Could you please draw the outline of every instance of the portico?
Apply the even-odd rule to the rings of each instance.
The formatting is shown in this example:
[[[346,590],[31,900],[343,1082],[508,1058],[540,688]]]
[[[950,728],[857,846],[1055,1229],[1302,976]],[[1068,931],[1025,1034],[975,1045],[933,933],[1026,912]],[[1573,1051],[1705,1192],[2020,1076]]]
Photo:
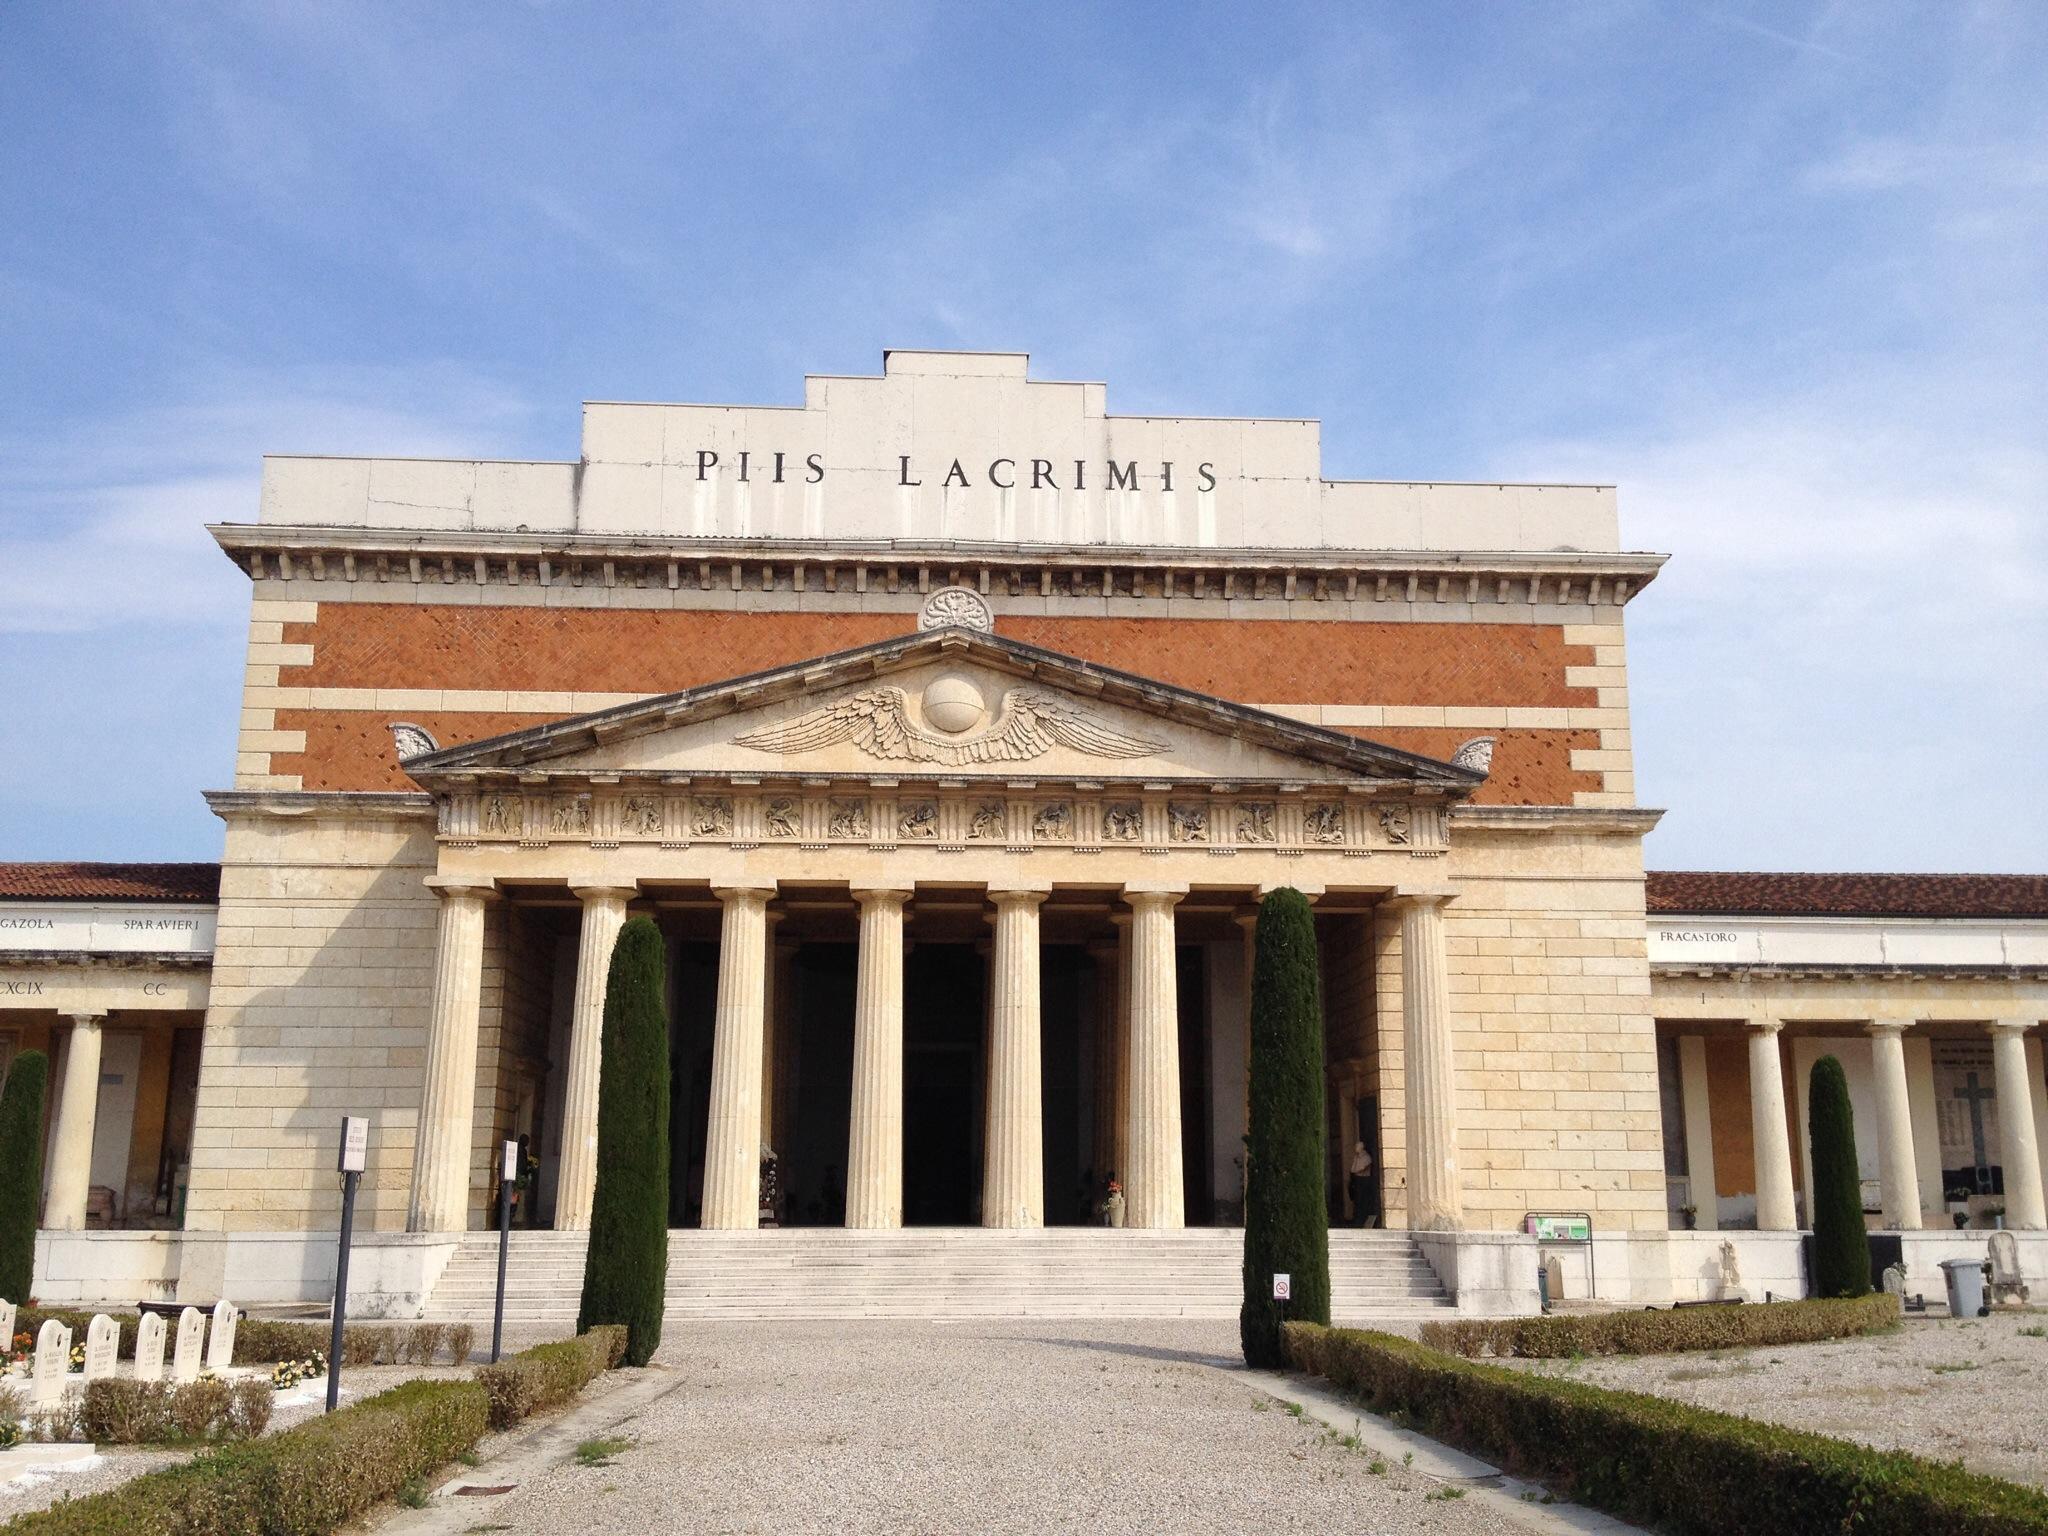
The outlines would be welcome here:
[[[1131,1226],[1174,1229],[1187,1221],[1189,1133],[1183,1117],[1190,988],[1179,969],[1190,942],[1249,956],[1239,932],[1264,890],[1294,885],[1336,912],[1396,912],[1416,1225],[1450,1228],[1462,1221],[1443,907],[1456,895],[1438,876],[1451,808],[1485,779],[1483,769],[1436,761],[1121,674],[963,627],[945,627],[771,673],[406,760],[406,770],[436,798],[439,940],[410,1223],[416,1231],[461,1230],[484,1172],[484,1142],[466,1113],[477,1101],[485,905],[575,907],[578,928],[553,1225],[587,1226],[603,982],[612,940],[628,912],[647,911],[699,944],[715,928],[715,991],[702,1145],[701,1225],[746,1229],[761,1221],[760,1159],[788,1126],[789,1014],[777,951],[809,940],[853,944],[852,989],[842,1006],[851,1064],[844,1090],[844,1222],[887,1229],[905,1222],[906,947],[984,942],[982,1016],[956,1034],[978,1056],[973,1133],[980,1225],[1031,1229],[1048,1223],[1048,1092],[1060,1101],[1061,1143],[1095,1149],[1092,1177],[1123,1180]],[[1228,1020],[1199,1005],[1192,1038],[1244,1028],[1242,976]],[[1048,1021],[1047,957],[1057,951],[1063,1013]],[[1052,1207],[1072,1219],[1072,1191],[1058,1189]],[[1049,1057],[1044,1044],[1054,1023],[1065,1046]]]

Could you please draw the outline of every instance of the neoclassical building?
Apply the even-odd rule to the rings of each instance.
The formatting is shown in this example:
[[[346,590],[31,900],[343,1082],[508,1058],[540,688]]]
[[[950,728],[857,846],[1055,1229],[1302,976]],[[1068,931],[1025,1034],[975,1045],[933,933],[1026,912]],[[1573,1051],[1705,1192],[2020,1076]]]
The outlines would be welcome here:
[[[339,1117],[372,1121],[362,1212],[364,1303],[431,1308],[492,1216],[497,1146],[526,1145],[518,1224],[572,1238],[590,1213],[604,968],[627,915],[651,916],[669,941],[672,1219],[680,1234],[779,1230],[715,1248],[724,1263],[797,1250],[812,1229],[961,1231],[1086,1226],[1114,1175],[1135,1230],[1217,1234],[1187,1262],[1231,1265],[1243,1200],[1248,946],[1261,896],[1291,886],[1312,898],[1323,958],[1332,1218],[1382,1221],[1460,1306],[1529,1305],[1545,1253],[1580,1287],[1624,1300],[1712,1294],[1731,1248],[1757,1290],[1799,1287],[1806,1073],[1822,1053],[1849,1068],[1872,1220],[1930,1263],[1991,1222],[2041,1229],[2048,882],[2036,877],[1645,875],[1632,765],[1624,617],[1664,561],[1623,547],[1612,487],[1405,484],[1324,479],[1316,422],[1112,416],[1103,386],[1030,380],[1022,355],[891,352],[879,377],[813,377],[791,407],[588,404],[576,463],[270,458],[258,518],[212,530],[253,588],[233,783],[207,796],[227,831],[220,867],[0,867],[0,1051],[55,1049],[42,1283],[51,1296],[316,1297],[330,1272]],[[1584,1220],[1593,1242],[1544,1245],[1527,1230],[1535,1216]],[[1364,1212],[1344,1175],[1356,1142],[1374,1159]]]

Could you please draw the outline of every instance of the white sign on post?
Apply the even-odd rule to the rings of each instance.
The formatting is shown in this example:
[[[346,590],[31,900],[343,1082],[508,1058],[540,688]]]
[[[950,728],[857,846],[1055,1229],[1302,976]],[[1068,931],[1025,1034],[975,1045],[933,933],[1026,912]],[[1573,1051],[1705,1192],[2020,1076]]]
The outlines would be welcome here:
[[[338,1171],[344,1173],[362,1173],[366,1167],[368,1122],[366,1117],[344,1117],[342,1130]]]
[[[1286,1301],[1291,1299],[1291,1275],[1287,1273],[1274,1273],[1273,1278],[1273,1300],[1278,1301]]]
[[[519,1144],[515,1139],[502,1142],[501,1180],[508,1184],[515,1182],[519,1176],[520,1170]]]

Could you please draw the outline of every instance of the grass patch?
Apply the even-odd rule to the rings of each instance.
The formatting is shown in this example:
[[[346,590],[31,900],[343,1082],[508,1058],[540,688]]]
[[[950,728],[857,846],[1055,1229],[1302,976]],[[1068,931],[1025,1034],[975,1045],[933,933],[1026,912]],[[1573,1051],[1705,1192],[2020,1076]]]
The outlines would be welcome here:
[[[578,1465],[586,1467],[609,1467],[615,1458],[631,1447],[632,1440],[618,1437],[600,1437],[581,1442],[575,1449],[574,1458]]]
[[[1436,1489],[1425,1495],[1425,1501],[1440,1501],[1447,1502],[1461,1499],[1466,1496],[1468,1490],[1462,1487],[1444,1486]]]
[[[1934,1364],[1930,1368],[1934,1374],[1949,1374],[1973,1371],[1979,1369],[1978,1363],[1972,1361],[1955,1362]]]

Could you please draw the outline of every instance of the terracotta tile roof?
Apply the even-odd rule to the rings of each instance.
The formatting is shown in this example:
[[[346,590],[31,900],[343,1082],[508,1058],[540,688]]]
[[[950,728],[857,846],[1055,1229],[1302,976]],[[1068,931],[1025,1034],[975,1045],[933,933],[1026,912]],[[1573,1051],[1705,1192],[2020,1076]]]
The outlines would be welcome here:
[[[1842,915],[1940,917],[2048,917],[2048,875],[1772,873],[1768,872],[1661,871],[1648,874],[1647,911],[1703,915]]]
[[[144,863],[48,862],[44,863],[0,863],[0,900],[78,900],[210,903],[218,900],[221,867],[216,863]]]

